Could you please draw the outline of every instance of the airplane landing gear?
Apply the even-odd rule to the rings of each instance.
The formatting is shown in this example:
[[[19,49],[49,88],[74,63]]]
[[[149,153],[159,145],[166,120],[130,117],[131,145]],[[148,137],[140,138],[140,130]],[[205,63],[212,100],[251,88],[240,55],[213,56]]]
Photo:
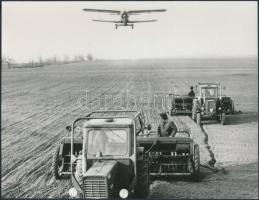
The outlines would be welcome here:
[[[116,25],[115,23],[115,29],[119,28],[118,27],[117,23]]]
[[[132,23],[131,28],[134,29],[134,25]]]

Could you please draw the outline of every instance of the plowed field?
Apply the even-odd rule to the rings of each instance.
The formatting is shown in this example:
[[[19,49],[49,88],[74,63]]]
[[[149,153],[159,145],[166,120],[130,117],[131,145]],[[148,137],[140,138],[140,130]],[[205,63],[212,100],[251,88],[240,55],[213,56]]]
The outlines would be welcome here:
[[[150,198],[258,198],[258,95],[258,88],[257,84],[258,76],[256,60],[249,59],[223,60],[196,60],[153,60],[131,61],[97,61],[75,64],[71,64],[30,69],[18,69],[2,72],[1,148],[2,154],[1,167],[1,175],[2,183],[1,192],[3,197],[14,198],[54,198],[67,197],[68,190],[71,186],[70,180],[56,181],[53,177],[51,170],[52,155],[60,139],[66,135],[65,126],[70,124],[72,120],[87,113],[90,109],[129,109],[143,107],[147,121],[155,131],[157,127],[160,112],[167,109],[167,95],[169,91],[181,94],[187,94],[190,86],[200,82],[219,82],[226,87],[225,94],[234,99],[235,109],[243,112],[228,117],[228,125],[222,126],[214,122],[204,122],[202,131],[189,117],[173,118],[176,122],[179,129],[184,128],[190,129],[196,141],[200,144],[201,158],[202,163],[205,163],[213,157],[216,161],[217,172],[201,167],[202,177],[201,181],[197,183],[187,180],[166,180],[154,181],[151,185]]]

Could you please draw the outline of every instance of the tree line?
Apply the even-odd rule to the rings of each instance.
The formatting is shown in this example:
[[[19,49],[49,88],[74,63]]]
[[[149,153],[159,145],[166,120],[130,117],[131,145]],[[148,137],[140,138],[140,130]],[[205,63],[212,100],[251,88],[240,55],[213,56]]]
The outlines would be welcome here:
[[[29,68],[40,67],[48,65],[65,64],[71,63],[75,63],[87,61],[92,61],[93,59],[93,58],[92,54],[88,53],[90,54],[84,55],[80,54],[76,55],[72,58],[71,59],[68,55],[64,55],[63,58],[57,57],[58,56],[54,56],[47,58],[43,59],[41,56],[36,60],[31,59],[30,61],[22,63],[18,62],[13,58],[9,56],[3,56],[2,59],[2,67],[5,68],[9,69],[16,68]]]

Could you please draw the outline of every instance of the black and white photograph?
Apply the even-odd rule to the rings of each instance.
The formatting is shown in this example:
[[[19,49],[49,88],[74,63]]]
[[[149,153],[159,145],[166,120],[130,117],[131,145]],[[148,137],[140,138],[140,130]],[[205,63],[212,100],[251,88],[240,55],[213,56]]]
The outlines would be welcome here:
[[[1,65],[1,198],[6,199],[22,198],[45,199],[225,199],[258,199],[258,1],[1,1],[1,41],[2,46]]]

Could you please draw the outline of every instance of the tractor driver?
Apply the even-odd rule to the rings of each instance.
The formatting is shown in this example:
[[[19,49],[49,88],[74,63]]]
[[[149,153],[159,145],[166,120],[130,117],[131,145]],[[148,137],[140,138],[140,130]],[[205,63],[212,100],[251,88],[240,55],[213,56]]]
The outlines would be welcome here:
[[[190,92],[188,94],[189,97],[194,97],[195,96],[195,92],[193,90],[193,86],[190,87]]]
[[[158,136],[161,137],[174,137],[177,131],[177,128],[173,121],[169,121],[168,118],[167,113],[161,113],[160,116],[162,120],[161,124],[159,124],[158,128],[157,132],[158,130]]]

